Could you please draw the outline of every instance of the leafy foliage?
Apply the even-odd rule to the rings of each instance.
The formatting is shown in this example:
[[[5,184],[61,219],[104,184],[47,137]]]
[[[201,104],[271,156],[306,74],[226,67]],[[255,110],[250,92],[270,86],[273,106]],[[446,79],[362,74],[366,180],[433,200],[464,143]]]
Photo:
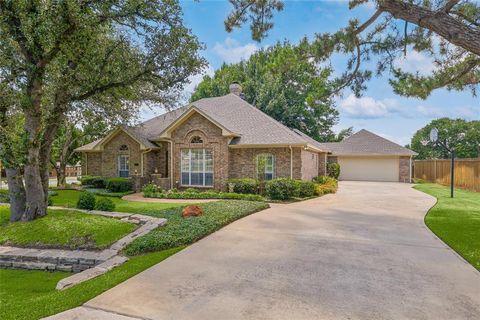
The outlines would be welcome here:
[[[191,98],[192,102],[201,98],[224,95],[229,93],[229,85],[234,82],[239,82],[242,86],[243,97],[248,102],[288,127],[297,129],[319,141],[329,141],[333,139],[334,135],[331,128],[338,122],[338,113],[330,96],[334,90],[334,83],[328,80],[332,72],[330,68],[323,68],[310,58],[311,46],[305,38],[299,45],[295,46],[287,42],[277,44],[271,47],[258,51],[247,60],[236,64],[224,65],[216,71],[213,77],[205,76],[203,80],[197,87]]]
[[[89,192],[83,192],[79,195],[76,207],[80,209],[89,210],[93,210],[95,209],[96,199],[94,194]]]
[[[238,219],[258,211],[268,208],[268,204],[264,202],[242,201],[230,200],[232,201],[222,201],[200,204],[205,214],[197,217],[183,218],[181,216],[182,208],[165,210],[152,214],[157,217],[167,218],[168,222],[165,226],[152,231],[146,235],[138,238],[126,247],[127,255],[137,255],[142,253],[156,251],[190,244],[214,232],[224,226]]]
[[[97,200],[95,206],[95,210],[112,212],[113,211],[115,210],[115,205],[113,201],[111,199],[107,198],[101,198]]]
[[[113,192],[125,192],[132,191],[133,189],[133,183],[131,179],[127,178],[114,177],[112,178],[107,178],[106,180],[106,184],[105,186],[108,191]]]
[[[366,83],[374,73],[379,74],[387,71],[393,76],[390,82],[397,94],[425,98],[435,89],[461,90],[470,89],[475,95],[480,79],[480,5],[474,0],[456,1],[442,0],[438,1],[406,0],[349,0],[349,9],[368,3],[375,5],[376,10],[369,19],[362,23],[356,18],[352,18],[346,27],[333,33],[317,33],[311,52],[317,62],[327,61],[335,52],[350,55],[345,72],[337,78],[338,90],[349,87],[357,96],[366,88]],[[273,14],[284,9],[284,0],[230,0],[233,10],[225,21],[226,30],[230,31],[248,22],[252,31],[252,38],[259,41],[265,37],[273,26]],[[432,59],[436,69],[429,74],[410,73],[398,68],[398,62],[411,50],[418,52]],[[370,61],[375,56],[378,60],[375,70],[362,69],[362,63]]]
[[[155,193],[144,193],[145,197],[155,198],[176,199],[222,199],[237,200],[260,201],[264,201],[264,198],[262,196],[255,194],[246,194],[223,192],[219,192],[211,190],[201,192],[195,189],[189,191],[188,189],[184,191],[180,191],[170,190],[165,192]]]
[[[338,179],[340,175],[340,171],[341,169],[339,164],[337,163],[328,163],[327,166],[327,172],[329,176],[335,179]]]
[[[266,182],[265,190],[266,194],[270,199],[275,200],[287,200],[293,198],[296,194],[298,184],[295,180],[286,178],[278,178]]]
[[[427,125],[416,132],[412,138],[410,148],[419,154],[415,158],[417,159],[427,159],[438,158],[443,159],[451,157],[449,152],[442,147],[437,145],[433,145],[429,141],[429,135],[432,128],[437,128],[439,132],[438,136],[440,141],[444,142],[446,141],[449,146],[454,148],[456,156],[460,158],[475,158],[480,156],[480,120],[468,121],[461,119],[440,118],[432,121]]]
[[[95,188],[99,188],[102,189],[106,187],[106,179],[105,177],[97,176],[82,176],[81,180],[81,184],[84,186],[91,186]]]
[[[236,193],[245,194],[258,194],[259,190],[259,181],[254,179],[246,178],[242,178],[244,179],[229,179],[227,182],[228,188],[229,186],[229,191]]]

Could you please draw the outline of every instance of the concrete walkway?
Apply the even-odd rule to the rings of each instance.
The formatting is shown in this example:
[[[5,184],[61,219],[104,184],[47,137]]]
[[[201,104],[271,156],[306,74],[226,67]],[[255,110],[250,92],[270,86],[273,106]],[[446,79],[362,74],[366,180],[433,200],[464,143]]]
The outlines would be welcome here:
[[[413,189],[409,185],[393,183],[342,182],[338,193],[300,203],[277,205],[272,208],[239,220],[88,302],[83,306],[53,317],[51,319],[121,319],[165,319],[478,319],[480,312],[480,273],[435,237],[424,225],[423,218],[427,210],[435,204],[435,199]]]

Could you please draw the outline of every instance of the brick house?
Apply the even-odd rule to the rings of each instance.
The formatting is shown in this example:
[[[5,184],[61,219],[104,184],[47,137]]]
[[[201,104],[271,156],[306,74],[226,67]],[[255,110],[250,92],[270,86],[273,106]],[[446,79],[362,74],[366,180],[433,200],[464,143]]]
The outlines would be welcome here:
[[[77,151],[82,153],[82,174],[87,175],[133,177],[137,189],[147,182],[152,181],[167,189],[172,187],[181,188],[187,187],[225,189],[227,180],[233,178],[257,178],[259,165],[261,163],[266,180],[281,177],[309,180],[316,176],[325,174],[328,155],[330,151],[328,144],[321,144],[299,131],[288,128],[245,101],[241,97],[241,88],[237,83],[230,86],[231,93],[221,97],[205,98],[147,121],[135,127],[118,127],[103,138],[78,148]]]

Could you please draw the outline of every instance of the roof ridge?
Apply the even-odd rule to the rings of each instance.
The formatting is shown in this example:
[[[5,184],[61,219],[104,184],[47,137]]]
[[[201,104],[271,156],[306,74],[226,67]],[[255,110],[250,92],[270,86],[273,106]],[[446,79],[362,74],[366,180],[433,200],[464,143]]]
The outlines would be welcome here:
[[[291,136],[295,138],[299,138],[296,136],[299,136],[292,133],[292,129],[286,126],[280,122],[269,115],[243,99],[235,94],[231,93],[230,93],[225,96],[232,95],[241,100],[249,107],[255,110],[256,112],[261,114],[265,116],[271,120],[273,120],[273,123],[283,130],[284,130]],[[308,143],[309,142],[304,139],[306,138],[301,137],[301,139],[305,141],[304,142]]]
[[[361,129],[361,130],[354,134],[357,134],[363,131],[364,132],[368,134],[377,137],[375,138],[379,138],[391,144],[393,144],[400,147],[408,150],[411,150],[393,141],[379,135],[365,129]],[[346,140],[350,138],[355,135],[353,135],[344,140]]]

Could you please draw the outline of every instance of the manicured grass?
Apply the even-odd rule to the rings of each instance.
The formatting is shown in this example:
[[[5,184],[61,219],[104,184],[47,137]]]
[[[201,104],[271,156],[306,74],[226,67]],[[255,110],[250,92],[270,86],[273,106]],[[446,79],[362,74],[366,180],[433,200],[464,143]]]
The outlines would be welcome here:
[[[136,213],[141,214],[151,212],[149,213],[154,213],[164,209],[177,207],[181,206],[185,206],[187,204],[165,203],[149,203],[129,201],[123,200],[119,198],[113,197],[108,197],[116,204],[115,211],[121,212]],[[55,190],[59,194],[51,197],[53,205],[57,206],[72,207],[76,207],[77,202],[81,191],[71,190]],[[104,197],[96,196],[97,199]]]
[[[264,202],[245,201],[237,200],[231,200],[229,201],[222,201],[199,204],[204,211],[204,215],[196,217],[183,218],[181,215],[181,208],[176,208],[153,213],[150,215],[166,218],[168,221],[166,226],[156,229],[132,242],[126,249],[126,254],[133,255],[148,252],[162,250],[182,245],[188,245],[210,234],[224,226],[238,219],[258,211],[268,208],[268,204]]]
[[[436,197],[438,200],[437,204],[429,211],[425,218],[426,225],[441,239],[476,268],[480,271],[480,193],[456,189],[454,199],[450,198],[450,189],[441,185],[428,183],[415,185],[416,189]]]
[[[9,223],[10,211],[8,205],[0,206],[0,244],[6,245],[48,247],[53,248],[65,248],[74,249],[81,248],[98,249],[107,247],[114,242],[135,229],[135,225],[125,222],[106,217],[96,216],[78,212],[65,210],[49,210],[47,216],[28,222],[23,222]]]
[[[0,270],[0,320],[26,320],[37,319],[61,312],[78,306],[144,270],[158,263],[179,251],[181,247],[134,257],[122,265],[103,275],[63,291],[55,290],[56,283],[61,279],[70,275],[70,273],[18,270]]]

